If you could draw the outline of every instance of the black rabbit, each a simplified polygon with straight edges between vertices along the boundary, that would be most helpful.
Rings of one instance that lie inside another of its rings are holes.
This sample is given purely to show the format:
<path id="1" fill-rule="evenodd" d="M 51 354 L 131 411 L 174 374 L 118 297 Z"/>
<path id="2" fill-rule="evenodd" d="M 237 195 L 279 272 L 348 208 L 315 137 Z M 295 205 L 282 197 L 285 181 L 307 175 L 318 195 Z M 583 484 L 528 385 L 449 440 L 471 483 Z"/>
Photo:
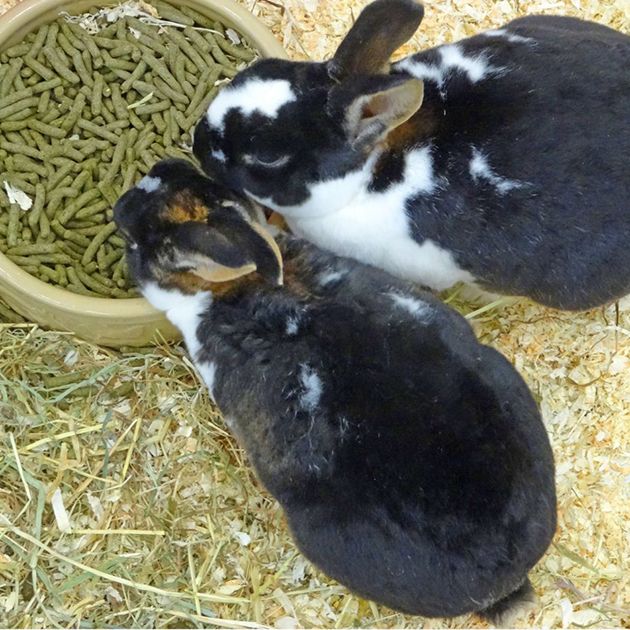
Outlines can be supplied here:
<path id="1" fill-rule="evenodd" d="M 194 151 L 207 173 L 283 215 L 292 230 L 318 246 L 380 267 L 400 277 L 441 290 L 461 281 L 498 293 L 527 296 L 543 304 L 562 309 L 587 309 L 630 294 L 630 37 L 598 24 L 565 17 L 534 16 L 517 19 L 502 28 L 415 54 L 389 67 L 390 54 L 413 35 L 423 16 L 423 7 L 411 0 L 377 0 L 365 8 L 331 60 L 321 63 L 265 59 L 242 71 L 215 99 L 195 131 Z"/>
<path id="2" fill-rule="evenodd" d="M 232 430 L 245 448 L 260 480 L 281 504 L 298 547 L 314 564 L 356 593 L 406 613 L 430 616 L 452 616 L 474 611 L 495 619 L 532 594 L 527 574 L 548 547 L 556 526 L 554 466 L 548 438 L 533 398 L 519 374 L 499 352 L 478 343 L 465 319 L 428 294 L 375 268 L 330 254 L 294 237 L 280 234 L 276 242 L 253 218 L 250 204 L 223 190 L 185 162 L 171 160 L 157 164 L 139 185 L 122 196 L 115 208 L 115 220 L 125 238 L 130 269 L 142 293 L 181 330 L 192 358 Z"/>

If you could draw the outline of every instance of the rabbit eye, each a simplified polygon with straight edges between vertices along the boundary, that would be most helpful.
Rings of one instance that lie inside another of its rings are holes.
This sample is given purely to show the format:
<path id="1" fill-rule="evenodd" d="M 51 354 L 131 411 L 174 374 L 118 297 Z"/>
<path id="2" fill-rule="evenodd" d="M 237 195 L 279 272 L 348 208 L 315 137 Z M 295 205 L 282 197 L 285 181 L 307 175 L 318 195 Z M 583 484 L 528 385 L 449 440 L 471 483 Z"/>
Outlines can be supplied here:
<path id="1" fill-rule="evenodd" d="M 245 164 L 252 166 L 260 166 L 266 168 L 279 168 L 287 164 L 290 159 L 290 155 L 285 155 L 278 157 L 274 157 L 270 158 L 266 156 L 263 157 L 250 154 L 246 154 L 242 157 Z"/>

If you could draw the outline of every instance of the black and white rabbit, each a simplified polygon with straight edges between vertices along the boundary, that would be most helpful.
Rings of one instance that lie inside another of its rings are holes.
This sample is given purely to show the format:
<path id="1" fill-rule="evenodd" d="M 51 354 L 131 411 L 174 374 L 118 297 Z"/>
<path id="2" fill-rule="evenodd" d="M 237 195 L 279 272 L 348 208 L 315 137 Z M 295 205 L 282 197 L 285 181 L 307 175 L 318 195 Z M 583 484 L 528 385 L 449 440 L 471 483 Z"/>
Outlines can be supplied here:
<path id="1" fill-rule="evenodd" d="M 279 235 L 276 243 L 264 227 L 252 220 L 250 208 L 182 161 L 167 161 L 156 165 L 137 187 L 122 195 L 114 210 L 115 220 L 126 240 L 129 267 L 144 296 L 180 328 L 194 362 L 232 430 L 246 450 L 260 480 L 283 507 L 296 544 L 309 560 L 357 594 L 406 613 L 430 616 L 454 616 L 473 611 L 495 619 L 532 595 L 527 573 L 547 549 L 557 524 L 552 450 L 536 405 L 522 378 L 501 354 L 477 342 L 466 320 L 431 295 L 376 268 L 330 254 L 290 235 Z"/>
<path id="2" fill-rule="evenodd" d="M 630 293 L 630 37 L 598 24 L 566 17 L 528 16 L 459 42 L 424 51 L 389 66 L 390 54 L 413 35 L 423 16 L 423 6 L 410 0 L 377 0 L 365 8 L 331 60 L 321 63 L 265 59 L 243 71 L 215 99 L 196 129 L 194 149 L 205 171 L 282 215 L 295 233 L 326 249 L 381 267 L 397 276 L 442 290 L 460 281 L 497 293 L 525 296 L 559 309 L 584 309 L 604 304 Z"/>

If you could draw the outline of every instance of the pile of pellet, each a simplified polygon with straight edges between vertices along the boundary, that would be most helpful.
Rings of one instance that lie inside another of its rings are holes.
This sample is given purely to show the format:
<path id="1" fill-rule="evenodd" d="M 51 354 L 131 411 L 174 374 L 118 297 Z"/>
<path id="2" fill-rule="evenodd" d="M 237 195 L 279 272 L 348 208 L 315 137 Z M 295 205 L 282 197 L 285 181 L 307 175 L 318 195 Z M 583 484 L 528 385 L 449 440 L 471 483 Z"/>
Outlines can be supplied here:
<path id="1" fill-rule="evenodd" d="M 115 9 L 94 9 L 80 16 L 63 15 L 31 32 L 24 40 L 0 53 L 0 206 L 0 250 L 33 276 L 77 293 L 105 297 L 130 297 L 136 295 L 128 280 L 123 243 L 112 220 L 112 208 L 118 197 L 152 167 L 155 162 L 164 157 L 190 157 L 191 130 L 223 84 L 235 75 L 239 68 L 256 57 L 239 34 L 187 7 L 176 8 L 163 2 L 131 3 Z"/>

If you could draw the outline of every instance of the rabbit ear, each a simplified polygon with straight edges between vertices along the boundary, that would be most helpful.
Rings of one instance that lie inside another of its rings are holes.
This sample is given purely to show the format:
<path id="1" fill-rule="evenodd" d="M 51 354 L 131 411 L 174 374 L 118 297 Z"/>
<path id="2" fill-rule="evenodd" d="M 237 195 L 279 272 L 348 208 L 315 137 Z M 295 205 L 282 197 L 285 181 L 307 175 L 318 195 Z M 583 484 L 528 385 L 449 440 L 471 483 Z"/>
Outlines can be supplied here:
<path id="1" fill-rule="evenodd" d="M 333 58 L 328 64 L 328 72 L 330 77 L 337 81 L 341 81 L 352 75 L 387 73 L 389 59 L 394 51 L 411 38 L 419 26 L 424 16 L 424 6 L 414 0 L 375 0 L 362 11 L 355 23 L 338 48 Z"/>
<path id="2" fill-rule="evenodd" d="M 281 285 L 283 281 L 282 259 L 278 246 L 270 235 L 261 227 L 235 214 L 230 215 L 218 212 L 211 215 L 209 224 L 193 221 L 186 222 L 177 226 L 172 235 L 172 241 L 175 252 L 175 265 L 180 268 L 186 268 L 199 277 L 212 282 L 227 282 L 257 271 L 264 279 L 275 284 Z"/>
<path id="3" fill-rule="evenodd" d="M 389 75 L 385 77 L 367 77 L 348 84 L 334 87 L 329 96 L 329 113 L 335 118 L 342 117 L 349 142 L 357 149 L 370 148 L 389 133 L 393 129 L 405 122 L 417 112 L 423 102 L 424 86 L 421 80 L 413 79 L 400 75 Z"/>

